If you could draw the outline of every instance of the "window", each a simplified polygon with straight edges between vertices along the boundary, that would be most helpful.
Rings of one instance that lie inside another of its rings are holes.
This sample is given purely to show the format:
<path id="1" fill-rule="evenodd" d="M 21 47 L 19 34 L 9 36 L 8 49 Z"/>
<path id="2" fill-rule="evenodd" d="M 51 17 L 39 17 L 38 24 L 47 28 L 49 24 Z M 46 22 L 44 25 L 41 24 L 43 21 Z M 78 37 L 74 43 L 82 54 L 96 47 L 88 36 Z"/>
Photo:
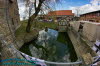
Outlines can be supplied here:
<path id="1" fill-rule="evenodd" d="M 83 25 L 85 24 L 80 22 L 80 24 L 78 32 L 82 32 L 83 30 Z"/>
<path id="2" fill-rule="evenodd" d="M 97 14 L 98 18 L 100 15 L 99 11 Z"/>
<path id="3" fill-rule="evenodd" d="M 14 26 L 14 21 L 12 17 L 12 23 Z"/>
<path id="4" fill-rule="evenodd" d="M 13 3 L 13 0 L 9 0 L 10 3 Z"/>

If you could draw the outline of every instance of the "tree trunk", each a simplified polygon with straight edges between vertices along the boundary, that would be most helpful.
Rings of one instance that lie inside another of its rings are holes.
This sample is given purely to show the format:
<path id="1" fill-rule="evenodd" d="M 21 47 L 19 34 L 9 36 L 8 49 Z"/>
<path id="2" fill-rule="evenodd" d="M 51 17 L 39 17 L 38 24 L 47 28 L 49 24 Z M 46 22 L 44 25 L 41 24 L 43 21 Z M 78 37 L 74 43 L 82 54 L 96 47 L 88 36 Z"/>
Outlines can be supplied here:
<path id="1" fill-rule="evenodd" d="M 42 4 L 45 0 L 39 0 L 39 3 L 37 8 L 36 9 L 34 14 L 30 17 L 29 16 L 28 23 L 26 28 L 26 32 L 29 33 L 31 29 L 31 25 L 33 24 L 31 24 L 38 14 L 40 12 Z"/>
<path id="2" fill-rule="evenodd" d="M 31 17 L 30 19 L 29 17 L 28 22 L 26 29 L 26 32 L 29 33 L 31 28 Z"/>

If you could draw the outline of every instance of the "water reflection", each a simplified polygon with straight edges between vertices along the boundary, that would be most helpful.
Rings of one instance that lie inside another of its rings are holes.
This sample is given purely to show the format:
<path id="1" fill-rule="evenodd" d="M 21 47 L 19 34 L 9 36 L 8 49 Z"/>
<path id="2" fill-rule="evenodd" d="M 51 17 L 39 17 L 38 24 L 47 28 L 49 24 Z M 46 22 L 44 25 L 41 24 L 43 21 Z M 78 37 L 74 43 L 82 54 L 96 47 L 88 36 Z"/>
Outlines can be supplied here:
<path id="1" fill-rule="evenodd" d="M 50 29 L 49 28 L 47 32 L 44 31 L 46 30 L 43 30 L 39 32 L 39 36 L 38 36 L 37 40 L 32 41 L 26 44 L 24 44 L 20 50 L 21 51 L 27 54 L 37 58 L 43 59 L 48 61 L 61 62 L 73 62 L 77 60 L 77 57 L 75 51 L 71 42 L 67 34 L 68 33 L 59 33 L 58 31 Z"/>
<path id="2" fill-rule="evenodd" d="M 33 42 L 35 43 L 30 45 L 31 48 L 30 48 L 32 56 L 44 59 L 50 61 L 67 62 L 70 62 L 72 60 L 68 58 L 70 58 L 70 52 L 68 47 L 65 41 L 65 43 L 60 42 L 57 40 L 58 36 L 58 32 L 54 30 L 50 29 L 46 32 L 47 31 L 43 30 L 39 32 L 39 36 L 36 42 Z M 66 40 L 64 38 L 61 39 Z"/>

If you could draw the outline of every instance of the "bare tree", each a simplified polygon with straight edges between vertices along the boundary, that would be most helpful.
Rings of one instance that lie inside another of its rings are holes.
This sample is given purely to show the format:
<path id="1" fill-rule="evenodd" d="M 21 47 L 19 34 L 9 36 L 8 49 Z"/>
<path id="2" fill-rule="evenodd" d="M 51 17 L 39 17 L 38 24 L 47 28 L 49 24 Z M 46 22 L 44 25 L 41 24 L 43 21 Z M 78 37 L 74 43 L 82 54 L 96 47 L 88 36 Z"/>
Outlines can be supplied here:
<path id="1" fill-rule="evenodd" d="M 79 18 L 80 14 L 84 13 L 84 9 L 80 8 L 81 7 L 77 7 L 75 8 L 76 16 L 78 16 Z"/>
<path id="2" fill-rule="evenodd" d="M 42 3 L 46 0 L 39 0 L 39 3 L 37 7 L 36 6 L 37 2 L 36 4 L 36 0 L 35 0 L 34 4 L 35 12 L 32 16 L 29 15 L 28 23 L 26 29 L 27 32 L 30 32 L 31 26 L 31 22 L 33 22 L 33 21 L 40 11 L 40 9 L 42 5 Z"/>
<path id="3" fill-rule="evenodd" d="M 28 14 L 29 13 L 28 23 L 26 28 L 26 32 L 30 33 L 28 32 L 30 32 L 32 23 L 39 13 L 41 10 L 43 12 L 44 11 L 48 9 L 48 10 L 52 8 L 53 2 L 57 2 L 56 3 L 61 1 L 59 0 L 33 0 L 35 2 L 31 2 L 33 1 L 31 0 L 24 0 L 26 4 L 26 8 L 29 8 Z M 34 9 L 34 13 L 33 14 L 31 13 Z M 43 10 L 44 5 L 45 7 Z M 33 10 L 32 11 L 32 9 L 33 9 Z M 32 14 L 32 15 L 31 16 L 31 14 Z"/>

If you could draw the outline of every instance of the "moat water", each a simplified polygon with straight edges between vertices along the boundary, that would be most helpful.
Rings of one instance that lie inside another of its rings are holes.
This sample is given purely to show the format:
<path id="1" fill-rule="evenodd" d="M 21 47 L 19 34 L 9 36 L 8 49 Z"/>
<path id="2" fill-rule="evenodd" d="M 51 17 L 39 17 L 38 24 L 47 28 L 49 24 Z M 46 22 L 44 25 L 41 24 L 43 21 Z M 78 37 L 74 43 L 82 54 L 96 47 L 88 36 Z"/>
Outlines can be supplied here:
<path id="1" fill-rule="evenodd" d="M 20 51 L 21 51 L 31 56 L 38 58 L 43 59 L 47 61 L 58 62 L 73 62 L 77 61 L 77 56 L 75 52 L 74 48 L 71 41 L 70 40 L 68 34 L 65 32 L 61 32 L 61 33 L 57 31 L 52 29 L 48 29 L 48 30 L 46 33 L 45 30 L 42 30 L 40 31 L 37 39 L 30 42 L 26 43 L 21 47 Z"/>

